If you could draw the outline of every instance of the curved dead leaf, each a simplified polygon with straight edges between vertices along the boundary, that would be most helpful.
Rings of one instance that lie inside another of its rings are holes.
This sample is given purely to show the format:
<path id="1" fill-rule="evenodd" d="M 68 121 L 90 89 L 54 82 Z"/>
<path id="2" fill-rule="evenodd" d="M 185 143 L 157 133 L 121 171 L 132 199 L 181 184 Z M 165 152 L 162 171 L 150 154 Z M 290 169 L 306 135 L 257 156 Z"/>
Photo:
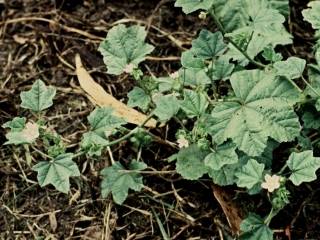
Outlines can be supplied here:
<path id="1" fill-rule="evenodd" d="M 80 85 L 85 92 L 89 95 L 89 99 L 94 103 L 102 107 L 113 107 L 115 115 L 124 119 L 128 122 L 133 124 L 140 125 L 147 119 L 146 115 L 141 113 L 134 109 L 129 107 L 125 104 L 119 101 L 115 98 L 109 94 L 97 83 L 93 79 L 83 66 L 81 60 L 80 56 L 78 53 L 75 58 L 76 66 L 76 72 Z M 144 125 L 147 127 L 155 128 L 157 122 L 155 119 L 151 119 Z"/>

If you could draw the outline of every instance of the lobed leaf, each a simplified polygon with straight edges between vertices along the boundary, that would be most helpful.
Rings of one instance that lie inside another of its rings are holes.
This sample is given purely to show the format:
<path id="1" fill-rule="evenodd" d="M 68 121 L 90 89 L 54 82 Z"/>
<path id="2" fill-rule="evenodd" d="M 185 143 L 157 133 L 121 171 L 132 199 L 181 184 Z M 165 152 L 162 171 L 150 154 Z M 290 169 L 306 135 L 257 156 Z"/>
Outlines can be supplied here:
<path id="1" fill-rule="evenodd" d="M 103 179 L 101 183 L 101 189 L 103 197 L 107 197 L 109 193 L 112 193 L 113 199 L 117 204 L 122 204 L 125 200 L 127 198 L 129 189 L 135 190 L 136 191 L 140 191 L 143 187 L 143 180 L 141 175 L 134 171 L 140 171 L 146 169 L 147 165 L 144 163 L 136 161 L 132 161 L 129 166 L 129 171 L 127 171 L 119 162 L 115 162 L 112 166 L 104 168 L 101 172 Z"/>
<path id="2" fill-rule="evenodd" d="M 298 186 L 299 185 L 303 182 L 310 182 L 317 179 L 316 172 L 320 167 L 320 158 L 318 157 L 313 157 L 313 152 L 312 150 L 308 150 L 303 152 L 297 153 L 292 153 L 289 157 L 287 164 L 292 173 L 291 174 L 289 178 L 292 182 L 293 184 Z"/>
<path id="3" fill-rule="evenodd" d="M 138 66 L 139 63 L 145 60 L 146 55 L 152 52 L 154 48 L 152 45 L 145 43 L 146 35 L 147 34 L 144 28 L 140 26 L 135 26 L 127 27 L 122 24 L 120 24 L 110 29 L 105 40 L 99 45 L 99 50 L 103 56 L 103 59 L 107 67 L 109 74 L 119 75 L 125 71 L 127 66 L 131 65 Z"/>
<path id="4" fill-rule="evenodd" d="M 22 101 L 21 106 L 23 108 L 29 109 L 35 111 L 35 112 L 39 112 L 50 107 L 53 103 L 53 99 L 56 93 L 56 89 L 50 86 L 46 87 L 45 83 L 41 80 L 37 80 L 32 86 L 31 90 L 21 92 L 20 97 Z"/>
<path id="5" fill-rule="evenodd" d="M 72 161 L 73 155 L 72 153 L 66 153 L 58 156 L 50 161 L 42 161 L 35 165 L 32 169 L 38 172 L 37 178 L 40 186 L 43 187 L 47 185 L 51 184 L 59 191 L 67 194 L 70 189 L 70 185 L 69 178 L 72 177 L 76 177 L 80 176 L 80 172 L 76 163 Z"/>

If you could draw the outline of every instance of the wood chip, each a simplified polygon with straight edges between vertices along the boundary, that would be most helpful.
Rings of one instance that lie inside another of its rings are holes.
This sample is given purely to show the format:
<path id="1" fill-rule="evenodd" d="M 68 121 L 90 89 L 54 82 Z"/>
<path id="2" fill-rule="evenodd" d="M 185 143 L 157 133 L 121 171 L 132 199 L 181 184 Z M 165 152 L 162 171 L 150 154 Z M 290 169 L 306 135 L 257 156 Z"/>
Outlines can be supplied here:
<path id="1" fill-rule="evenodd" d="M 110 107 L 114 109 L 114 114 L 117 116 L 122 118 L 128 122 L 133 124 L 140 125 L 147 119 L 146 115 L 141 113 L 134 109 L 129 107 L 125 104 L 119 101 L 104 90 L 103 87 L 96 83 L 84 67 L 83 67 L 80 56 L 78 53 L 75 58 L 76 66 L 76 72 L 80 85 L 84 91 L 88 94 L 89 99 L 95 104 L 102 107 Z M 155 128 L 157 121 L 154 119 L 150 119 L 145 125 L 146 127 Z"/>

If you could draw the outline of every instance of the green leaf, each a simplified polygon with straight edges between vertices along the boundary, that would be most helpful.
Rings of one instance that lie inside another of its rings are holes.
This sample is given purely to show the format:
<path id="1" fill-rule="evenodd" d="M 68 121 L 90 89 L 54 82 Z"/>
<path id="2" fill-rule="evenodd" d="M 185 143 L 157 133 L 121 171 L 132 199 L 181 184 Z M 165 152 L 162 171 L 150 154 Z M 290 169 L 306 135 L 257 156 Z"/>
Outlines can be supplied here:
<path id="1" fill-rule="evenodd" d="M 240 187 L 247 187 L 245 188 L 250 189 L 252 188 L 257 184 L 263 181 L 263 177 L 264 165 L 259 163 L 255 160 L 254 159 L 250 159 L 247 163 L 247 164 L 242 167 L 240 171 L 239 171 L 235 174 L 237 178 L 237 186 Z"/>
<path id="2" fill-rule="evenodd" d="M 127 105 L 130 107 L 138 107 L 144 111 L 148 110 L 150 102 L 151 102 L 151 97 L 142 89 L 138 87 L 134 87 L 128 94 L 128 98 L 129 98 Z"/>
<path id="3" fill-rule="evenodd" d="M 320 8 L 320 1 L 312 1 L 308 3 L 308 6 L 309 8 L 302 11 L 302 15 L 303 15 L 305 21 L 307 21 L 313 25 L 311 26 L 315 29 L 320 29 L 320 14 L 319 16 Z"/>
<path id="4" fill-rule="evenodd" d="M 299 135 L 300 130 L 300 126 L 298 118 L 293 108 L 293 104 L 299 100 L 299 95 L 296 89 L 287 81 L 274 76 L 272 73 L 268 73 L 258 70 L 244 70 L 233 74 L 230 79 L 236 98 L 234 101 L 229 101 L 218 103 L 211 113 L 212 119 L 207 123 L 208 127 L 208 132 L 213 136 L 213 140 L 218 144 L 221 144 L 229 138 L 236 144 L 238 148 L 250 156 L 257 156 L 261 154 L 265 148 L 269 136 L 279 142 L 293 141 L 295 137 Z"/>
<path id="5" fill-rule="evenodd" d="M 39 127 L 37 124 L 29 122 L 27 123 L 25 125 L 25 119 L 19 118 L 21 119 L 16 119 L 12 120 L 15 121 L 7 124 L 12 126 L 9 127 L 16 127 L 6 134 L 7 142 L 5 142 L 5 145 L 10 144 L 18 145 L 23 144 L 30 144 L 34 142 L 39 136 Z M 21 130 L 21 128 L 24 123 L 24 126 Z"/>
<path id="6" fill-rule="evenodd" d="M 107 146 L 108 146 L 109 141 L 105 138 L 100 136 L 94 132 L 90 131 L 88 132 L 83 134 L 83 138 L 81 142 L 81 148 L 85 150 L 88 154 L 90 156 L 101 156 L 103 148 Z"/>
<path id="7" fill-rule="evenodd" d="M 320 167 L 320 158 L 318 157 L 313 157 L 313 152 L 312 150 L 308 150 L 303 152 L 297 153 L 292 153 L 289 157 L 287 164 L 292 173 L 289 178 L 292 181 L 294 185 L 298 186 L 299 185 L 303 182 L 310 182 L 317 179 L 316 172 Z"/>
<path id="8" fill-rule="evenodd" d="M 206 166 L 214 170 L 220 170 L 223 166 L 233 164 L 238 162 L 238 156 L 236 152 L 236 148 L 235 144 L 228 142 L 217 147 L 217 149 L 212 152 L 208 155 L 206 157 L 204 161 Z"/>
<path id="9" fill-rule="evenodd" d="M 90 124 L 91 128 L 91 131 L 102 137 L 106 137 L 110 135 L 109 132 L 127 123 L 126 122 L 126 121 L 121 118 L 117 117 L 113 115 L 113 109 L 109 107 L 98 107 L 88 116 L 88 120 Z"/>
<path id="10" fill-rule="evenodd" d="M 208 174 L 212 179 L 214 183 L 219 185 L 221 186 L 225 186 L 234 184 L 236 179 L 235 176 L 236 171 L 239 167 L 239 164 L 231 164 L 229 165 L 225 165 L 218 170 L 216 170 L 208 169 Z"/>
<path id="11" fill-rule="evenodd" d="M 197 39 L 196 39 L 192 41 L 192 45 L 191 52 L 196 56 L 201 59 L 211 59 L 217 56 L 221 55 L 226 48 L 227 46 L 223 41 L 223 36 L 221 32 L 217 32 L 213 33 L 207 30 L 203 29 L 200 33 Z"/>
<path id="12" fill-rule="evenodd" d="M 268 61 L 274 63 L 282 60 L 283 58 L 281 54 L 282 53 L 276 53 L 273 47 L 269 45 L 270 46 L 265 47 L 262 55 L 266 61 Z"/>
<path id="13" fill-rule="evenodd" d="M 192 50 L 188 50 L 188 51 L 183 52 L 181 58 L 181 62 L 182 66 L 186 68 L 197 69 L 198 71 L 205 68 L 205 64 L 203 60 L 193 53 Z"/>
<path id="14" fill-rule="evenodd" d="M 137 66 L 141 62 L 145 60 L 145 56 L 153 51 L 154 47 L 149 44 L 145 44 L 146 34 L 144 27 L 138 26 L 125 27 L 122 23 L 110 29 L 105 40 L 99 45 L 99 50 L 103 56 L 104 61 L 107 67 L 109 74 L 113 74 L 118 75 L 124 72 L 126 67 L 130 64 Z"/>
<path id="15" fill-rule="evenodd" d="M 306 64 L 306 61 L 303 59 L 295 57 L 290 57 L 285 61 L 276 62 L 273 67 L 277 70 L 277 74 L 280 75 L 285 76 L 290 79 L 293 79 L 301 77 L 305 68 Z"/>
<path id="16" fill-rule="evenodd" d="M 32 169 L 38 172 L 37 178 L 40 186 L 43 187 L 47 185 L 52 184 L 57 190 L 67 194 L 70 189 L 69 177 L 76 177 L 80 176 L 80 172 L 76 163 L 72 161 L 73 155 L 72 153 L 65 153 L 67 154 L 62 154 L 50 161 L 42 161 L 35 165 Z"/>
<path id="17" fill-rule="evenodd" d="M 224 59 L 219 59 L 214 62 L 212 71 L 210 74 L 212 80 L 225 80 L 229 78 L 233 71 L 235 66 L 234 64 L 229 63 L 229 61 L 223 58 Z"/>
<path id="18" fill-rule="evenodd" d="M 208 103 L 206 95 L 203 93 L 199 93 L 192 90 L 185 89 L 184 92 L 184 99 L 181 103 L 180 105 L 182 110 L 186 113 L 189 118 L 198 117 L 200 117 L 205 111 L 208 106 Z"/>
<path id="19" fill-rule="evenodd" d="M 201 9 L 203 10 L 207 10 L 211 7 L 213 3 L 212 0 L 177 0 L 175 3 L 175 7 L 182 7 L 183 12 L 187 14 Z"/>
<path id="20" fill-rule="evenodd" d="M 166 96 L 161 96 L 157 97 L 154 101 L 156 105 L 156 107 L 154 111 L 154 114 L 158 117 L 160 121 L 167 121 L 171 119 L 178 111 L 180 107 L 179 102 L 175 96 L 171 95 L 164 95 Z"/>
<path id="21" fill-rule="evenodd" d="M 24 117 L 16 117 L 14 118 L 10 121 L 9 121 L 2 125 L 3 128 L 10 128 L 11 130 L 11 132 L 18 132 L 22 131 L 25 127 L 26 122 L 26 118 Z"/>
<path id="22" fill-rule="evenodd" d="M 203 176 L 208 170 L 203 161 L 205 157 L 207 154 L 207 152 L 201 149 L 195 144 L 185 148 L 181 149 L 178 154 L 177 159 L 176 166 L 176 170 L 184 179 L 191 180 L 196 180 Z"/>
<path id="23" fill-rule="evenodd" d="M 320 127 L 320 120 L 319 122 L 320 117 L 320 113 L 318 112 L 314 109 L 307 109 L 309 110 L 305 110 L 302 116 L 302 120 L 304 124 L 303 125 L 304 128 L 311 129 L 319 129 Z"/>
<path id="24" fill-rule="evenodd" d="M 23 108 L 30 109 L 36 112 L 39 112 L 43 110 L 48 108 L 53 105 L 53 99 L 56 93 L 56 89 L 50 86 L 46 87 L 45 83 L 41 80 L 37 80 L 32 86 L 31 90 L 21 92 L 20 97 L 22 101 L 21 106 Z"/>
<path id="25" fill-rule="evenodd" d="M 248 217 L 244 219 L 241 223 L 240 228 L 243 233 L 240 235 L 240 239 L 243 240 L 259 240 L 257 239 L 266 240 L 273 240 L 273 231 L 265 224 L 263 219 L 259 216 L 253 213 L 250 213 Z"/>
<path id="26" fill-rule="evenodd" d="M 115 162 L 112 166 L 104 168 L 101 172 L 103 179 L 101 183 L 102 196 L 106 198 L 109 193 L 112 193 L 114 201 L 118 204 L 122 204 L 125 200 L 127 198 L 129 189 L 135 190 L 136 191 L 140 191 L 143 187 L 143 179 L 140 173 L 136 172 L 146 169 L 147 165 L 144 163 L 136 161 L 132 161 L 129 166 L 129 171 L 124 171 L 126 170 L 119 162 Z"/>
<path id="27" fill-rule="evenodd" d="M 194 87 L 201 86 L 205 86 L 212 83 L 211 82 L 211 81 L 207 74 L 206 75 L 205 69 L 200 69 L 188 68 L 183 68 L 179 71 L 179 75 L 181 75 L 181 79 L 183 82 L 185 86 L 190 86 Z"/>

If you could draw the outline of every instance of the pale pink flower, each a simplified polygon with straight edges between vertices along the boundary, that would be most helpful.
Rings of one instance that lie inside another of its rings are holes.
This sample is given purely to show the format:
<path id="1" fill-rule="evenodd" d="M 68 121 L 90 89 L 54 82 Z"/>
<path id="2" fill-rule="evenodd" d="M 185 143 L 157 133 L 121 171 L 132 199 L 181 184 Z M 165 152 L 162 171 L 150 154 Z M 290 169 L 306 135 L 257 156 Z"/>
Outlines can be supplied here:
<path id="1" fill-rule="evenodd" d="M 268 174 L 266 174 L 265 177 L 265 183 L 264 181 L 261 185 L 262 188 L 266 189 L 270 192 L 273 192 L 274 190 L 279 188 L 280 187 L 280 183 L 281 177 L 276 175 L 272 175 L 272 176 Z"/>
<path id="2" fill-rule="evenodd" d="M 189 141 L 184 137 L 182 137 L 178 139 L 177 142 L 180 149 L 183 148 L 190 146 L 189 145 Z"/>
<path id="3" fill-rule="evenodd" d="M 124 69 L 124 72 L 129 74 L 132 73 L 135 67 L 134 64 L 130 63 L 131 64 L 127 64 Z"/>

